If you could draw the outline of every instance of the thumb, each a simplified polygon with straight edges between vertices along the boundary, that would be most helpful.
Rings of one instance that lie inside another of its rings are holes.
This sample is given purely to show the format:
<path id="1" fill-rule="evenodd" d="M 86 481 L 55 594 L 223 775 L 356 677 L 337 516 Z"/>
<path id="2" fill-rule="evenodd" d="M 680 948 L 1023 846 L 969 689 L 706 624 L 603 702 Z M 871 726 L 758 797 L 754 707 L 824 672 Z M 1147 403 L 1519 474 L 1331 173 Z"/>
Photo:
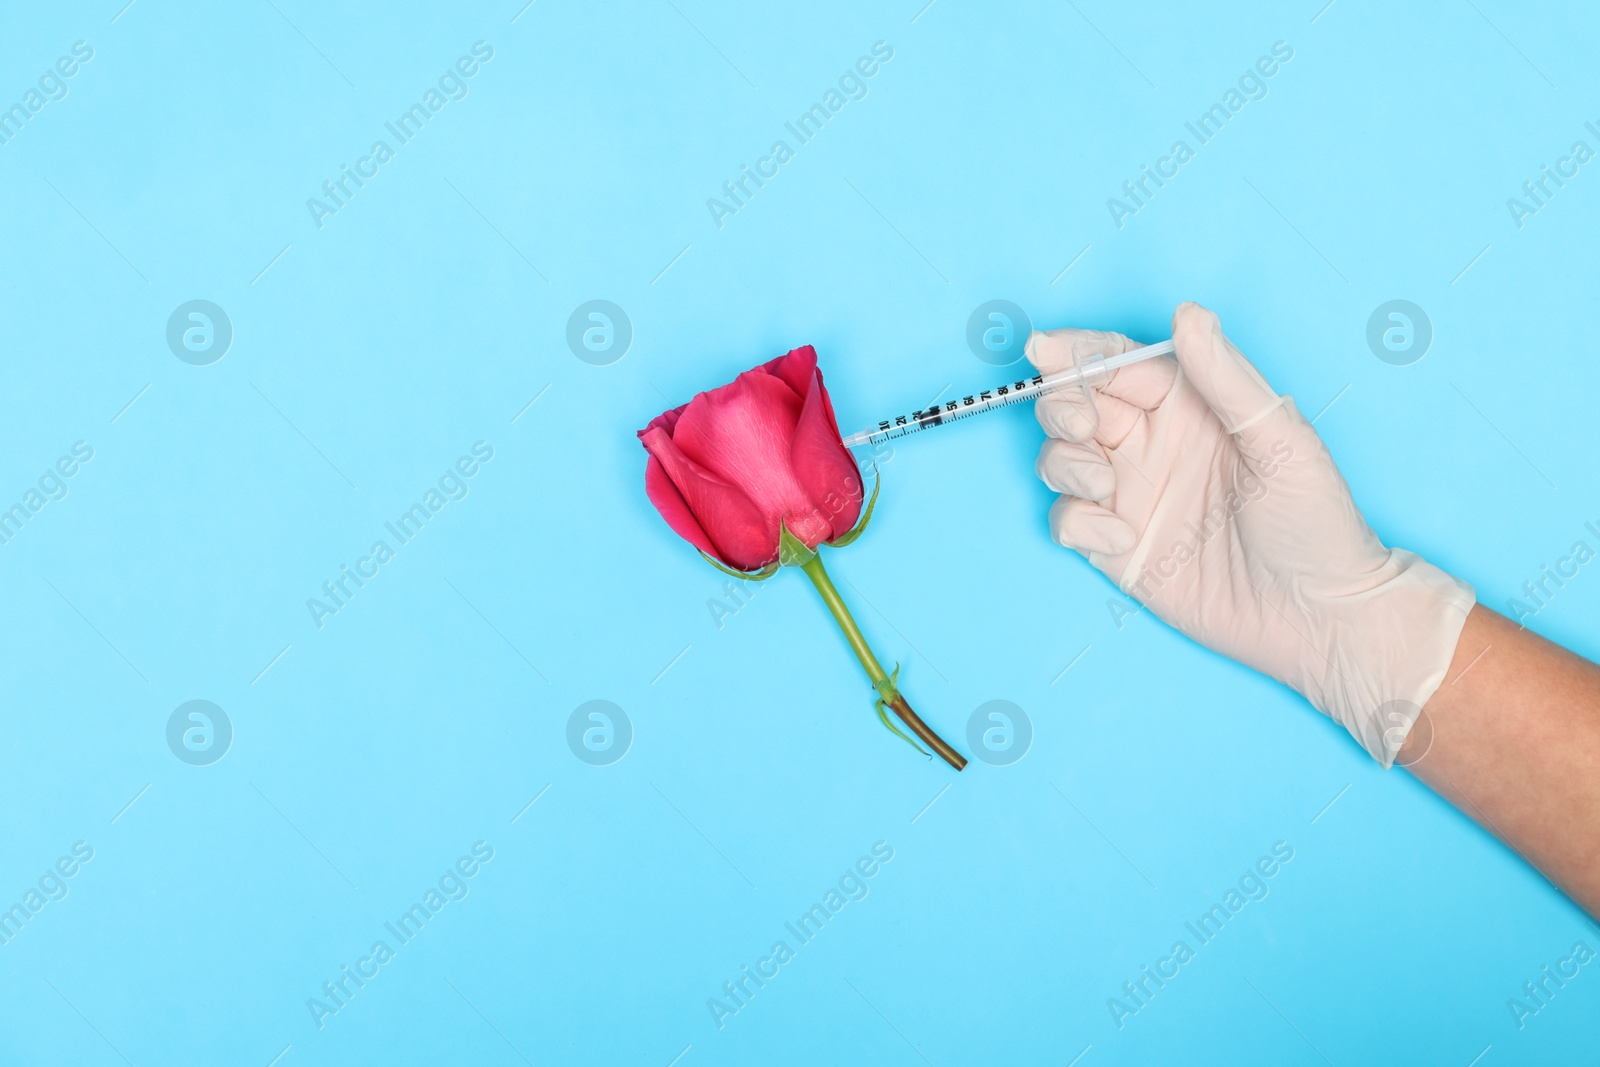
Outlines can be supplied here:
<path id="1" fill-rule="evenodd" d="M 1215 313 L 1193 302 L 1184 302 L 1174 312 L 1172 333 L 1176 357 L 1183 372 L 1229 434 L 1239 435 L 1248 441 L 1259 434 L 1250 432 L 1283 407 L 1284 398 L 1275 393 L 1256 369 L 1225 336 Z"/>

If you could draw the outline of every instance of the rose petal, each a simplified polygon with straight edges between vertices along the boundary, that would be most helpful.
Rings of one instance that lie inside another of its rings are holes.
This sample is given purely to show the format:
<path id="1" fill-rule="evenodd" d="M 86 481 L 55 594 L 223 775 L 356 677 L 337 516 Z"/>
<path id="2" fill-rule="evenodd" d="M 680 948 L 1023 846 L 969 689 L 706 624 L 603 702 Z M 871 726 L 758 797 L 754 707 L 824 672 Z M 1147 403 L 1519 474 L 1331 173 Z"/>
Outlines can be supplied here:
<path id="1" fill-rule="evenodd" d="M 650 429 L 659 427 L 671 435 L 679 418 L 688 405 L 684 404 L 677 408 L 666 411 L 651 420 L 645 429 L 638 432 L 638 436 L 643 437 L 644 433 Z"/>
<path id="2" fill-rule="evenodd" d="M 695 397 L 676 425 L 672 440 L 691 459 L 719 477 L 740 488 L 774 524 L 787 516 L 804 517 L 816 510 L 816 504 L 795 475 L 790 457 L 795 427 L 803 406 L 802 398 L 777 377 L 758 369 L 740 375 L 733 383 Z M 790 528 L 800 535 L 793 522 Z"/>
<path id="3" fill-rule="evenodd" d="M 679 496 L 686 511 L 713 546 L 709 553 L 726 565 L 743 570 L 757 570 L 778 557 L 778 533 L 776 520 L 769 520 L 744 492 L 703 468 L 681 450 L 673 438 L 661 427 L 651 427 L 640 434 L 640 439 L 661 471 Z M 699 547 L 706 548 L 674 521 L 683 513 L 667 510 L 673 502 L 669 496 L 665 508 L 653 492 L 650 497 L 673 529 Z M 647 491 L 650 471 L 647 466 Z"/>
<path id="4" fill-rule="evenodd" d="M 811 380 L 816 373 L 817 359 L 814 346 L 806 345 L 792 350 L 784 355 L 761 365 L 757 370 L 765 372 L 785 382 L 797 396 L 803 397 L 807 394 Z"/>
<path id="5" fill-rule="evenodd" d="M 822 404 L 830 424 L 837 428 L 838 422 L 820 371 L 814 347 L 807 345 L 795 349 L 783 356 L 762 365 L 760 369 L 781 378 L 800 396 L 807 397 L 813 377 L 822 388 Z"/>
<path id="6" fill-rule="evenodd" d="M 864 487 L 856 463 L 842 443 L 820 372 L 813 370 L 812 379 L 796 424 L 791 451 L 791 460 L 796 476 L 811 498 L 819 506 L 830 525 L 829 540 L 848 532 L 859 516 L 863 500 Z"/>
<path id="7" fill-rule="evenodd" d="M 822 405 L 826 413 L 828 424 L 834 428 L 836 437 L 839 437 L 841 447 L 843 447 L 842 437 L 838 432 L 838 421 L 831 403 L 831 398 L 826 388 L 824 379 L 819 368 L 816 372 L 816 381 L 821 393 Z"/>
<path id="8" fill-rule="evenodd" d="M 675 533 L 714 558 L 721 558 L 717 548 L 700 524 L 659 460 L 652 454 L 648 458 L 645 480 L 648 498 Z"/>

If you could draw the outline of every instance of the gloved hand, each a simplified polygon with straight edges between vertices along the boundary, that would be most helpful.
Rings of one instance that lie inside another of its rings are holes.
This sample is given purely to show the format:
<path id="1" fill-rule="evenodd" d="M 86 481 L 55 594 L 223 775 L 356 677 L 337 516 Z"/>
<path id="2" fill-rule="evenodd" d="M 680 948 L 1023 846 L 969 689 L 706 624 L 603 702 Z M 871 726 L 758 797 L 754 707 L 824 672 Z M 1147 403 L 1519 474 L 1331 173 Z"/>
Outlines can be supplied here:
<path id="1" fill-rule="evenodd" d="M 1216 314 L 1187 302 L 1173 314 L 1175 358 L 1158 358 L 1119 369 L 1095 388 L 1061 390 L 1036 401 L 1036 415 L 1049 437 L 1037 461 L 1038 475 L 1060 495 L 1049 515 L 1054 540 L 1078 552 L 1156 615 L 1201 644 L 1288 684 L 1342 725 L 1387 769 L 1421 709 L 1441 684 L 1475 595 L 1473 589 L 1406 550 L 1386 548 L 1364 520 L 1328 451 L 1289 397 L 1280 397 L 1222 332 Z M 1138 346 L 1120 334 L 1068 329 L 1031 334 L 1025 353 L 1043 374 L 1070 368 L 1077 357 L 1116 354 Z"/>

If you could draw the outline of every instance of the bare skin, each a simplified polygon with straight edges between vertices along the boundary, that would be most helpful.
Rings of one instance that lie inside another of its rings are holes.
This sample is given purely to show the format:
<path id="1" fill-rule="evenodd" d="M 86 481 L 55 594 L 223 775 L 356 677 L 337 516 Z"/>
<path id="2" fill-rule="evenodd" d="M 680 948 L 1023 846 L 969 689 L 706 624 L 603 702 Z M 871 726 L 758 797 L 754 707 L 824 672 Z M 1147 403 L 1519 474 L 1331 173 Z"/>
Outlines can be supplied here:
<path id="1" fill-rule="evenodd" d="M 1426 705 L 1396 761 L 1524 857 L 1592 916 L 1600 917 L 1600 668 L 1480 605 L 1471 608 L 1444 683 Z"/>

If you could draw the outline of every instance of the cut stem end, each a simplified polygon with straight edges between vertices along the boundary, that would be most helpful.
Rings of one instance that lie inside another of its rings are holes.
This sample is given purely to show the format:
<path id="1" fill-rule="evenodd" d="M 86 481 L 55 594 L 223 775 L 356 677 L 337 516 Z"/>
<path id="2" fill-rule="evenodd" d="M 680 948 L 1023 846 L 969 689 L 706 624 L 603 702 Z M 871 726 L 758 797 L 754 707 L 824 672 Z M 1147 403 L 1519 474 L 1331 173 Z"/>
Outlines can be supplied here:
<path id="1" fill-rule="evenodd" d="M 898 690 L 893 677 L 883 670 L 823 566 L 819 555 L 814 554 L 799 565 L 817 589 L 878 693 L 881 700 L 912 732 L 957 771 L 965 768 L 967 761 L 932 730 L 912 709 Z"/>
<path id="2" fill-rule="evenodd" d="M 902 695 L 896 692 L 888 704 L 898 718 L 943 759 L 957 771 L 963 770 L 968 761 L 950 746 L 917 715 Z"/>

